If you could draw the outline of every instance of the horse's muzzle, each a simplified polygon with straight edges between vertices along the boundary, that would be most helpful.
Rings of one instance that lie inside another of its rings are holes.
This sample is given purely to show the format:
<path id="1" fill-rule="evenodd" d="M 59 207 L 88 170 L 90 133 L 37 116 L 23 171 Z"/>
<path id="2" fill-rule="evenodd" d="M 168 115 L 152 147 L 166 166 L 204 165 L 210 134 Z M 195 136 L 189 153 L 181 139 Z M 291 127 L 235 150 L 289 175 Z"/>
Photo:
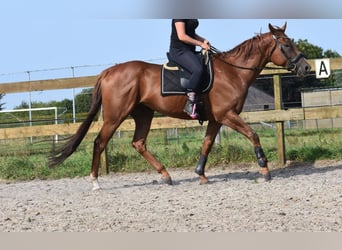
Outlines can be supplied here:
<path id="1" fill-rule="evenodd" d="M 296 73 L 297 76 L 301 78 L 305 77 L 307 75 L 311 72 L 311 67 L 309 63 L 302 57 L 297 62 L 290 65 L 288 65 L 293 67 L 289 67 L 292 72 Z"/>

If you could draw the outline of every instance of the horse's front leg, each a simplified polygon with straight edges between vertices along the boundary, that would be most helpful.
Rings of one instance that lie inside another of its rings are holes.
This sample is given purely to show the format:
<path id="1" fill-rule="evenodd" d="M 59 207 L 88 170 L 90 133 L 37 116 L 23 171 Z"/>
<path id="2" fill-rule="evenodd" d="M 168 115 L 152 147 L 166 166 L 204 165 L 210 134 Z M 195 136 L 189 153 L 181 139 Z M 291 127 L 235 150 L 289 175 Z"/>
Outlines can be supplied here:
<path id="1" fill-rule="evenodd" d="M 229 112 L 225 117 L 225 119 L 221 122 L 224 124 L 230 127 L 240 133 L 246 136 L 252 143 L 254 147 L 254 151 L 257 159 L 258 164 L 260 168 L 260 172 L 266 181 L 269 181 L 271 178 L 267 163 L 267 159 L 263 151 L 260 141 L 259 137 L 255 131 L 243 121 L 243 120 L 239 115 L 234 112 Z"/>
<path id="2" fill-rule="evenodd" d="M 199 174 L 200 180 L 200 184 L 204 184 L 208 182 L 208 180 L 206 176 L 205 175 L 205 167 L 207 160 L 209 154 L 213 145 L 216 136 L 221 126 L 221 124 L 215 122 L 209 121 L 206 132 L 199 161 L 195 169 L 195 173 Z"/>

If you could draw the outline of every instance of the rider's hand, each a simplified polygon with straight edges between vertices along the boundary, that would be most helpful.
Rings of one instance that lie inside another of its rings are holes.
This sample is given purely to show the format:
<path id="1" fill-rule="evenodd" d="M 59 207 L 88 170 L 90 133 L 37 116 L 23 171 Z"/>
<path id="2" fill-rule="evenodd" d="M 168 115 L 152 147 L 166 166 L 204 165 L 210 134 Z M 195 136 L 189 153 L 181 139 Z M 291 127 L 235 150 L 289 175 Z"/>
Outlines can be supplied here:
<path id="1" fill-rule="evenodd" d="M 210 49 L 210 45 L 209 41 L 206 40 L 205 39 L 201 45 L 201 48 L 207 51 L 211 50 Z"/>

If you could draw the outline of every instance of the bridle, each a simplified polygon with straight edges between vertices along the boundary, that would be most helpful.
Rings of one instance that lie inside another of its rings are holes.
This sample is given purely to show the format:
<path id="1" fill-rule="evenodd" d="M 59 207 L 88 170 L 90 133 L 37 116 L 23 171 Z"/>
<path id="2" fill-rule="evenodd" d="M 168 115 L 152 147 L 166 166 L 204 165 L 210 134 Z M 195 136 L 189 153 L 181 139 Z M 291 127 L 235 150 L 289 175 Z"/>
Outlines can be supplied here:
<path id="1" fill-rule="evenodd" d="M 290 71 L 295 71 L 296 67 L 297 67 L 296 64 L 301 58 L 305 58 L 305 55 L 301 52 L 297 54 L 294 58 L 290 58 L 287 54 L 283 44 L 279 42 L 279 40 L 277 39 L 281 38 L 291 40 L 289 37 L 283 36 L 278 36 L 272 35 L 272 36 L 276 43 L 271 52 L 269 57 L 271 57 L 276 47 L 278 46 L 280 50 L 286 59 L 287 61 L 287 65 L 286 69 Z"/>
<path id="2" fill-rule="evenodd" d="M 296 64 L 301 58 L 305 58 L 305 55 L 301 52 L 293 58 L 292 58 L 287 54 L 283 44 L 279 41 L 280 38 L 292 40 L 289 37 L 272 35 L 272 37 L 275 41 L 274 45 L 271 50 L 269 55 L 268 58 L 271 58 L 276 48 L 278 47 L 286 59 L 287 61 L 287 67 L 272 67 L 268 66 L 262 67 L 258 66 L 252 67 L 247 67 L 234 64 L 228 62 L 220 57 L 216 58 L 223 62 L 225 62 L 224 63 L 237 68 L 247 70 L 257 71 L 265 69 L 285 69 L 292 72 L 296 70 Z M 224 53 L 213 46 L 210 47 L 210 52 L 214 54 Z"/>

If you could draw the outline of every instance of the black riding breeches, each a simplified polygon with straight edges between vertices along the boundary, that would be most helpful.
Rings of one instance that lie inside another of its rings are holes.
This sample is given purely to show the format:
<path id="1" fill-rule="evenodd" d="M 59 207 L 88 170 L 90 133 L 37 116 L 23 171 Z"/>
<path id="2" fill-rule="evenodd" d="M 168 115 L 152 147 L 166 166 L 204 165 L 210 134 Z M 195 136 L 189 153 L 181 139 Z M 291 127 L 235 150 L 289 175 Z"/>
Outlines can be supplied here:
<path id="1" fill-rule="evenodd" d="M 189 91 L 198 92 L 198 89 L 202 75 L 203 71 L 203 66 L 199 59 L 195 54 L 196 53 L 192 51 L 187 49 L 183 49 L 171 48 L 169 52 L 170 58 L 175 62 L 192 74 L 186 87 Z"/>

